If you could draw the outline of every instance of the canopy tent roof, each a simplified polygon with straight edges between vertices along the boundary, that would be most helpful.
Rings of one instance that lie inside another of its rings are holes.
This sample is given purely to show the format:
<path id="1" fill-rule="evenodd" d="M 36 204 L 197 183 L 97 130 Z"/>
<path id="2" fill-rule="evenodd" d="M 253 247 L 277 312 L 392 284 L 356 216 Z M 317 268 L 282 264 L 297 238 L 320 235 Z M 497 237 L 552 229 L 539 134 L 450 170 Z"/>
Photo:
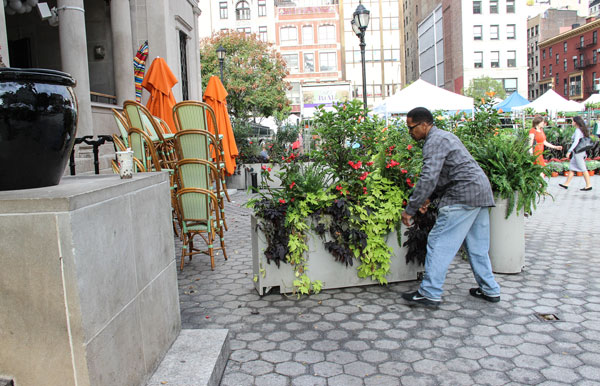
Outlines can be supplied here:
<path id="1" fill-rule="evenodd" d="M 503 112 L 511 112 L 513 107 L 525 105 L 530 103 L 528 100 L 515 91 L 510 96 L 500 103 L 493 107 L 498 110 L 502 109 Z"/>
<path id="2" fill-rule="evenodd" d="M 600 94 L 596 93 L 597 94 L 593 94 L 587 99 L 583 102 L 582 103 L 585 107 L 585 104 L 590 103 L 600 103 Z"/>
<path id="3" fill-rule="evenodd" d="M 512 111 L 523 111 L 524 109 L 531 108 L 536 112 L 543 112 L 550 111 L 554 112 L 559 111 L 583 111 L 585 108 L 583 104 L 567 100 L 551 89 L 545 92 L 545 93 L 529 104 L 513 107 Z"/>
<path id="4" fill-rule="evenodd" d="M 374 113 L 382 115 L 407 113 L 415 107 L 425 107 L 432 111 L 437 110 L 447 110 L 454 111 L 461 110 L 472 111 L 474 106 L 472 98 L 457 94 L 433 85 L 419 78 L 418 80 L 398 92 L 385 100 L 373 109 Z"/>

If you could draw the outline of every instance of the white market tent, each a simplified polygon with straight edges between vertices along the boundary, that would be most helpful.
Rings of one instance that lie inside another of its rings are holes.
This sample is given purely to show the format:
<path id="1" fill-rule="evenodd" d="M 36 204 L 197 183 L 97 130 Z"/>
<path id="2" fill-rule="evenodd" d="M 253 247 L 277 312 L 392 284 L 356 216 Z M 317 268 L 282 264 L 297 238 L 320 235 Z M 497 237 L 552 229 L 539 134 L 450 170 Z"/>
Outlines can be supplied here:
<path id="1" fill-rule="evenodd" d="M 436 110 L 459 111 L 472 111 L 474 107 L 473 99 L 435 86 L 421 79 L 419 79 L 413 83 L 392 96 L 387 98 L 373 109 L 373 112 L 379 115 L 404 114 L 416 107 L 424 107 L 432 111 Z"/>
<path id="2" fill-rule="evenodd" d="M 554 112 L 563 111 L 568 112 L 579 111 L 583 111 L 585 108 L 583 104 L 573 101 L 567 100 L 551 89 L 549 90 L 532 102 L 528 104 L 514 107 L 512 109 L 513 112 L 520 112 L 531 107 L 536 112 Z"/>
<path id="3" fill-rule="evenodd" d="M 600 94 L 596 93 L 597 94 L 593 94 L 587 99 L 583 102 L 582 103 L 585 107 L 585 104 L 592 103 L 600 103 Z"/>

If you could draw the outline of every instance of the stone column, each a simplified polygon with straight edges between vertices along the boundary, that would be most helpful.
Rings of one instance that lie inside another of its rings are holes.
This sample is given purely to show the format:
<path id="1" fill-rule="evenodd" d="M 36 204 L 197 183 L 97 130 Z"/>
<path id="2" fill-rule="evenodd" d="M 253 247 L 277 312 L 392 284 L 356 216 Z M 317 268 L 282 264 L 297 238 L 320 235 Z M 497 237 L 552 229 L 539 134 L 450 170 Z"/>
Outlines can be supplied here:
<path id="1" fill-rule="evenodd" d="M 110 1 L 111 22 L 113 53 L 113 63 L 117 103 L 121 107 L 125 100 L 135 100 L 135 92 L 133 62 L 134 53 L 131 48 L 133 46 L 131 25 L 130 4 L 128 0 Z"/>
<path id="2" fill-rule="evenodd" d="M 6 17 L 3 4 L 0 4 L 0 18 L 3 22 L 0 26 L 0 55 L 2 58 L 2 62 L 8 67 L 10 62 L 9 61 L 9 55 L 7 35 L 6 26 Z"/>
<path id="3" fill-rule="evenodd" d="M 62 66 L 62 70 L 72 75 L 78 83 L 74 89 L 78 102 L 78 126 L 77 137 L 94 134 L 91 106 L 87 42 L 86 38 L 85 17 L 83 0 L 58 0 L 57 5 L 59 20 L 59 36 Z"/>

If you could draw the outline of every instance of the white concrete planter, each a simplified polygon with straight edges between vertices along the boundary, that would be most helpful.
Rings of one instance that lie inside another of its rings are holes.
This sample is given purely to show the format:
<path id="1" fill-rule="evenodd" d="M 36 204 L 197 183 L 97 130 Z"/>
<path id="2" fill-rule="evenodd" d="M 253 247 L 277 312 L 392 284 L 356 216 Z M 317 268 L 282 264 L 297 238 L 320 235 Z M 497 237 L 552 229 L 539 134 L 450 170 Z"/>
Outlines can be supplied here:
<path id="1" fill-rule="evenodd" d="M 333 256 L 325 250 L 322 240 L 319 236 L 309 233 L 308 241 L 307 274 L 311 280 L 320 280 L 323 284 L 323 289 L 328 289 L 378 284 L 378 282 L 367 278 L 360 278 L 357 273 L 358 261 L 354 260 L 354 266 L 348 266 L 335 260 Z M 288 293 L 293 291 L 294 273 L 291 264 L 281 263 L 279 269 L 275 263 L 268 263 L 263 251 L 267 248 L 265 235 L 257 226 L 257 220 L 254 214 L 251 218 L 252 249 L 253 263 L 253 274 L 255 286 L 259 294 L 262 295 L 274 287 L 279 287 L 281 293 Z M 424 271 L 424 267 L 416 264 L 407 264 L 405 259 L 407 248 L 398 246 L 396 231 L 388 234 L 387 243 L 393 250 L 390 271 L 387 277 L 388 282 L 412 281 L 417 279 L 419 273 Z M 401 232 L 406 231 L 402 225 Z"/>
<path id="2" fill-rule="evenodd" d="M 518 215 L 515 208 L 509 218 L 505 218 L 508 203 L 506 199 L 496 199 L 496 207 L 490 208 L 490 247 L 489 254 L 493 272 L 500 273 L 512 274 L 521 272 L 524 265 L 525 249 L 524 226 L 524 213 L 521 211 Z"/>

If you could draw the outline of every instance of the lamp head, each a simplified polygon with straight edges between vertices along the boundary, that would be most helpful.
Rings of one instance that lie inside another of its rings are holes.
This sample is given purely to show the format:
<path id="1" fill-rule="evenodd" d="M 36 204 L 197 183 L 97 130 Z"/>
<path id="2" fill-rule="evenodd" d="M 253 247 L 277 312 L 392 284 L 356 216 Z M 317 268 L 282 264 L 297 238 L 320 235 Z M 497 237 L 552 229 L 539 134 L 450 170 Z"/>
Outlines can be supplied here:
<path id="1" fill-rule="evenodd" d="M 359 28 L 355 21 L 356 20 L 351 20 L 351 24 L 353 32 L 358 36 L 359 36 L 359 38 L 362 33 Z"/>
<path id="2" fill-rule="evenodd" d="M 224 60 L 225 56 L 225 50 L 221 44 L 216 50 L 218 58 L 220 61 Z"/>
<path id="3" fill-rule="evenodd" d="M 364 32 L 367 28 L 369 23 L 370 13 L 370 11 L 365 8 L 360 2 L 353 14 L 353 20 L 360 30 Z"/>

